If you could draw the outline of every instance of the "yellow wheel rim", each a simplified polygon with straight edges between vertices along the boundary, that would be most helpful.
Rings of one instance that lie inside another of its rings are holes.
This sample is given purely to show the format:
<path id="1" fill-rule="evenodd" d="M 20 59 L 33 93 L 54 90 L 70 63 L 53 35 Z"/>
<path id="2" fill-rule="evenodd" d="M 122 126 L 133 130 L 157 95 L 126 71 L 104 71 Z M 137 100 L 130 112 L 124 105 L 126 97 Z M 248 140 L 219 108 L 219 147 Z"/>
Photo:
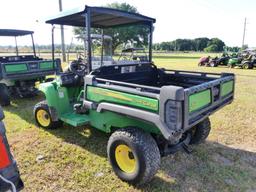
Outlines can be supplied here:
<path id="1" fill-rule="evenodd" d="M 49 126 L 51 121 L 50 118 L 49 113 L 46 111 L 42 109 L 38 110 L 36 115 L 38 123 L 44 127 L 45 127 Z"/>
<path id="2" fill-rule="evenodd" d="M 119 167 L 123 172 L 128 173 L 133 173 L 135 171 L 136 167 L 136 161 L 131 149 L 127 145 L 121 144 L 122 145 L 118 145 L 115 151 L 115 155 L 116 161 Z"/>

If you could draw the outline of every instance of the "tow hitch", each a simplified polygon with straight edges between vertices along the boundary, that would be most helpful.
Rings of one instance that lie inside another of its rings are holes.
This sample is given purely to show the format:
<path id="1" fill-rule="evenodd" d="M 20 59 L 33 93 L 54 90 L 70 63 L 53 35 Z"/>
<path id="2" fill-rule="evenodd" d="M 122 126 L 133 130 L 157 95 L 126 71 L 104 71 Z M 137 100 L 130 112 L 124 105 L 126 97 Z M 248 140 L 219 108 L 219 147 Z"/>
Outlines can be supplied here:
<path id="1" fill-rule="evenodd" d="M 167 144 L 164 149 L 162 155 L 162 156 L 166 156 L 168 155 L 173 154 L 181 150 L 183 150 L 187 153 L 189 154 L 192 153 L 192 149 L 189 145 L 189 144 L 191 140 L 191 134 L 189 131 L 184 137 L 181 142 L 180 142 L 177 144 L 173 145 L 169 145 Z"/>

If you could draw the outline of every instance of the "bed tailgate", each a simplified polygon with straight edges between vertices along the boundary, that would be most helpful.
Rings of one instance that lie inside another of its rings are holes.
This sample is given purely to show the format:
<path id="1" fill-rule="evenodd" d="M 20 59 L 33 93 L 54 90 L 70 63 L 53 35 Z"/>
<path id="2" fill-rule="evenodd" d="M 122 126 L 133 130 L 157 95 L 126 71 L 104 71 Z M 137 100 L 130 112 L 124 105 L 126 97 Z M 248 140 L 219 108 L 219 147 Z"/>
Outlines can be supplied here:
<path id="1" fill-rule="evenodd" d="M 10 79 L 17 80 L 15 79 L 21 80 L 19 79 L 35 78 L 44 77 L 44 76 L 53 74 L 59 71 L 60 67 L 60 61 L 56 59 L 54 63 L 52 60 L 39 60 L 37 61 L 29 61 L 15 62 L 1 63 L 1 71 L 2 77 L 6 79 Z"/>
<path id="2" fill-rule="evenodd" d="M 184 128 L 187 129 L 195 125 L 202 120 L 219 109 L 226 105 L 231 103 L 234 98 L 235 82 L 235 75 L 227 73 L 223 73 L 220 78 L 195 86 L 188 88 L 184 90 L 185 94 L 184 101 Z"/>

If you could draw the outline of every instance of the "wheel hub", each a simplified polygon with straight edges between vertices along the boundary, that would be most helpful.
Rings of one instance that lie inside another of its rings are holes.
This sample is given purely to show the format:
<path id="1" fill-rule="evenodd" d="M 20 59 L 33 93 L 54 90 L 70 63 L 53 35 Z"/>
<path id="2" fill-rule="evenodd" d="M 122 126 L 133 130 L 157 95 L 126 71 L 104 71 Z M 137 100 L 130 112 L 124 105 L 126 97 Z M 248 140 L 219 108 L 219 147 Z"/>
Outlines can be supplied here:
<path id="1" fill-rule="evenodd" d="M 119 167 L 123 172 L 128 173 L 133 173 L 135 171 L 136 167 L 136 158 L 135 160 L 134 155 L 130 147 L 126 146 L 128 145 L 120 144 L 122 145 L 118 145 L 115 151 L 115 155 L 116 161 Z"/>
<path id="2" fill-rule="evenodd" d="M 37 115 L 37 119 L 40 124 L 45 127 L 49 126 L 50 124 L 50 118 L 48 112 L 44 110 L 40 109 L 39 111 L 38 109 Z"/>

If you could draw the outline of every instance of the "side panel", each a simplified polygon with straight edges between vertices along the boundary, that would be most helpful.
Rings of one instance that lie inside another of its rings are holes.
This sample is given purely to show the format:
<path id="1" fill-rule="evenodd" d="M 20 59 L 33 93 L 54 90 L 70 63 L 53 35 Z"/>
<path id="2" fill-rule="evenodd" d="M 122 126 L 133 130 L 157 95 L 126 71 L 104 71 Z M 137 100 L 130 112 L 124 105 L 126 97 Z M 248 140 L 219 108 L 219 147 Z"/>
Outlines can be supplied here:
<path id="1" fill-rule="evenodd" d="M 39 65 L 39 68 L 42 69 L 53 69 L 54 67 L 54 65 L 52 61 L 43 61 L 45 62 L 41 62 Z M 54 63 L 56 63 L 55 61 Z"/>
<path id="2" fill-rule="evenodd" d="M 113 103 L 126 105 L 151 111 L 157 112 L 158 110 L 158 100 L 156 99 L 136 95 L 122 92 L 118 91 L 115 91 L 107 89 L 90 86 L 87 86 L 87 99 L 91 101 L 98 102 L 109 102 Z"/>
<path id="3" fill-rule="evenodd" d="M 26 64 L 16 64 L 14 65 L 5 65 L 5 71 L 8 73 L 13 73 L 22 72 L 26 72 L 28 69 Z"/>
<path id="4" fill-rule="evenodd" d="M 200 109 L 210 104 L 211 102 L 211 92 L 208 88 L 208 90 L 203 91 L 193 94 L 189 96 L 189 112 L 192 112 Z"/>
<path id="5" fill-rule="evenodd" d="M 94 110 L 90 110 L 89 114 L 90 120 L 90 125 L 102 131 L 107 132 L 111 132 L 111 127 L 117 128 L 121 128 L 130 126 L 134 126 L 142 128 L 144 131 L 152 133 L 159 134 L 160 133 L 159 129 L 155 126 L 149 123 L 126 116 L 121 115 L 116 113 L 105 111 L 101 113 L 98 112 Z"/>
<path id="6" fill-rule="evenodd" d="M 231 93 L 233 90 L 234 81 L 230 81 L 223 83 L 221 86 L 221 91 L 220 94 L 221 92 L 221 97 L 223 97 Z"/>

